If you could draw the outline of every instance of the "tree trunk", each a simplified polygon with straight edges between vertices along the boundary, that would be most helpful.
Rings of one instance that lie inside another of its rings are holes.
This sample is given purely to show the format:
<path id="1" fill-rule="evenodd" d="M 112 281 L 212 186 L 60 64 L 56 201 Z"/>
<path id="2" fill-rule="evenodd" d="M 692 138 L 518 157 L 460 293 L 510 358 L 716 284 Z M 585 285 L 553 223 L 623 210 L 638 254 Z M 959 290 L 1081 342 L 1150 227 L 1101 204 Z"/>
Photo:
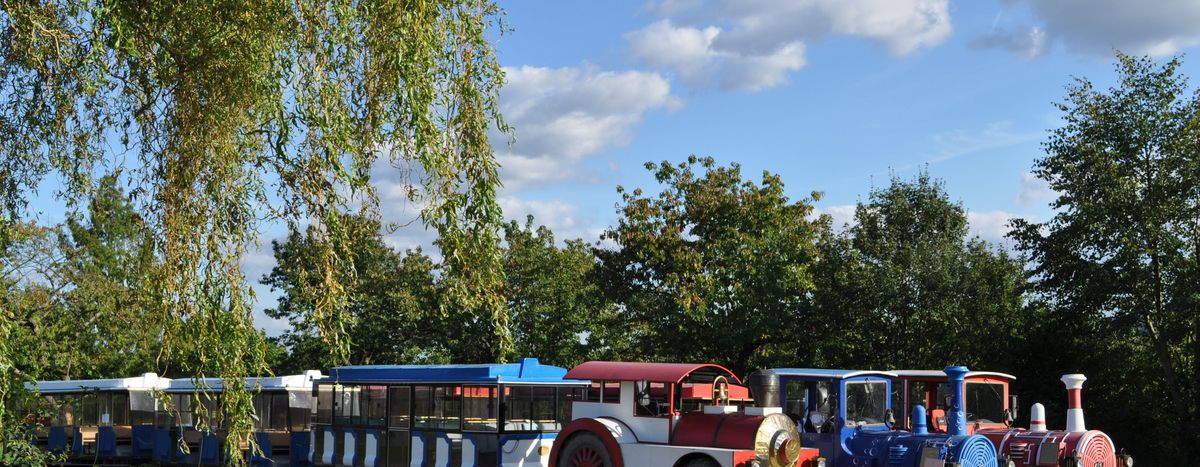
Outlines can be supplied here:
<path id="1" fill-rule="evenodd" d="M 1154 317 L 1146 313 L 1144 320 L 1151 338 L 1161 369 L 1164 375 L 1168 391 L 1174 406 L 1177 419 L 1182 422 L 1192 419 L 1188 410 L 1186 401 L 1178 385 L 1172 360 L 1167 345 L 1163 340 L 1154 322 Z M 1163 298 L 1161 264 L 1159 255 L 1157 251 L 1152 257 L 1152 267 L 1154 278 L 1154 314 L 1160 316 L 1163 312 Z M 1178 433 L 1180 444 L 1185 457 L 1188 455 L 1190 450 L 1184 441 L 1189 437 L 1186 429 Z M 1187 459 L 1185 458 L 1183 465 L 1188 465 Z"/>

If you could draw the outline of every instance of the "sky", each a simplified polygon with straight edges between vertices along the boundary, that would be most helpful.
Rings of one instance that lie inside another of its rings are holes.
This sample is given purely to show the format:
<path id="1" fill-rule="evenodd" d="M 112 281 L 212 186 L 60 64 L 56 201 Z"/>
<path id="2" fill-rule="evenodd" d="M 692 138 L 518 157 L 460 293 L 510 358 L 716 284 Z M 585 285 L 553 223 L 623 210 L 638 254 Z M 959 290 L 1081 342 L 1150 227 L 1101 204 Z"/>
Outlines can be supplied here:
<path id="1" fill-rule="evenodd" d="M 885 187 L 892 176 L 911 178 L 924 169 L 944 182 L 949 195 L 967 209 L 973 235 L 1002 244 L 1009 218 L 1048 219 L 1054 193 L 1029 173 L 1050 130 L 1059 125 L 1061 114 L 1055 107 L 1076 77 L 1085 77 L 1105 89 L 1115 81 L 1113 50 L 1164 59 L 1183 54 L 1185 75 L 1200 76 L 1200 58 L 1189 57 L 1200 45 L 1200 0 L 699 0 L 601 1 L 526 0 L 501 3 L 509 31 L 494 41 L 508 80 L 500 95 L 503 113 L 516 132 L 515 144 L 494 137 L 504 185 L 499 198 L 507 218 L 523 220 L 528 213 L 562 237 L 593 241 L 616 220 L 617 186 L 659 189 L 643 164 L 648 161 L 683 161 L 690 155 L 712 156 L 721 164 L 740 163 L 745 177 L 756 180 L 764 170 L 781 175 L 793 200 L 821 191 L 818 211 L 832 215 L 836 226 L 851 221 L 853 206 L 875 187 Z M 385 220 L 411 225 L 416 215 L 383 169 L 378 182 Z M 268 244 L 287 233 L 278 228 L 263 231 L 263 248 L 246 256 L 243 267 L 255 282 L 274 265 Z M 387 236 L 387 242 L 399 249 L 428 245 L 433 237 L 416 223 Z M 260 310 L 274 305 L 275 295 L 259 285 L 256 322 L 272 336 L 287 329 L 287 323 L 270 320 Z"/>

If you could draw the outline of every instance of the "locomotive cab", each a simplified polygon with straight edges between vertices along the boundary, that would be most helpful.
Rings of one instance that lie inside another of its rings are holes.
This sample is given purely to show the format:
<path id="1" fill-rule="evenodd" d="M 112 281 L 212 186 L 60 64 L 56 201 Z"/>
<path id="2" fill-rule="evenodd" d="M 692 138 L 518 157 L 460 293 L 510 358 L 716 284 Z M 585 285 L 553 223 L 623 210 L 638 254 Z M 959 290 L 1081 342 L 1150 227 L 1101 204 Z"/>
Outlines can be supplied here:
<path id="1" fill-rule="evenodd" d="M 897 376 L 892 394 L 892 404 L 896 409 L 897 427 L 911 431 L 913 423 L 909 415 L 915 405 L 923 406 L 927 415 L 926 422 L 931 432 L 947 433 L 945 412 L 948 407 L 950 386 L 945 373 L 940 370 L 892 370 Z M 974 434 L 978 429 L 1006 429 L 1016 418 L 1016 396 L 1011 395 L 1010 385 L 1017 377 L 1005 373 L 978 371 L 971 371 L 966 374 L 963 389 L 967 428 L 968 433 Z"/>
<path id="2" fill-rule="evenodd" d="M 734 374 L 719 365 L 662 363 L 606 362 L 587 362 L 569 371 L 565 377 L 593 381 L 583 398 L 572 403 L 572 420 L 556 440 L 550 457 L 552 466 L 617 466 L 630 465 L 754 467 L 821 466 L 816 449 L 803 449 L 794 423 L 777 407 L 752 406 L 749 391 Z"/>
<path id="3" fill-rule="evenodd" d="M 816 447 L 825 458 L 833 460 L 838 466 L 838 459 L 851 455 L 845 442 L 861 431 L 885 431 L 891 429 L 891 417 L 890 392 L 894 374 L 889 372 L 824 369 L 781 368 L 756 372 L 751 378 L 777 377 L 779 382 L 778 387 L 783 413 L 797 423 L 803 445 Z"/>

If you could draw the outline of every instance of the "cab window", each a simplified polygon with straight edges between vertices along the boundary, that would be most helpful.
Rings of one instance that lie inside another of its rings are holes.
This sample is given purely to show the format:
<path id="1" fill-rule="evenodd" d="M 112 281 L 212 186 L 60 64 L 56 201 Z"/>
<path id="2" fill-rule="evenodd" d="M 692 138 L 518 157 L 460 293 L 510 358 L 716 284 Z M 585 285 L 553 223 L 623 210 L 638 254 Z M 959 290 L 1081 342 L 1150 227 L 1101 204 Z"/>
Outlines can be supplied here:
<path id="1" fill-rule="evenodd" d="M 1001 423 L 1005 422 L 1004 405 L 1004 388 L 1002 384 L 988 383 L 969 383 L 965 384 L 965 396 L 967 400 L 965 407 L 967 411 L 966 417 L 968 422 L 995 423 Z"/>
<path id="2" fill-rule="evenodd" d="M 846 393 L 846 426 L 883 424 L 886 416 L 887 402 L 889 395 L 887 389 L 887 383 L 883 381 L 858 381 L 845 383 Z"/>
<path id="3" fill-rule="evenodd" d="M 643 417 L 668 417 L 670 414 L 670 407 L 668 389 L 664 383 L 656 382 L 636 381 L 634 385 L 635 409 L 635 415 Z"/>

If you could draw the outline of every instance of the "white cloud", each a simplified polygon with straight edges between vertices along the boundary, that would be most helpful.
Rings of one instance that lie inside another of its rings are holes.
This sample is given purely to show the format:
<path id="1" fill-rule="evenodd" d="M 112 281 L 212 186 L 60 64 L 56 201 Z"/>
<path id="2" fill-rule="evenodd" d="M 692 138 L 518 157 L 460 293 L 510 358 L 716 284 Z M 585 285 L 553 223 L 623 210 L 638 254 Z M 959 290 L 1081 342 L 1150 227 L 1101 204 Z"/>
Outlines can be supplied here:
<path id="1" fill-rule="evenodd" d="M 855 223 L 855 214 L 857 205 L 851 204 L 847 205 L 818 206 L 814 208 L 813 217 L 821 215 L 830 215 L 833 229 L 840 230 Z"/>
<path id="2" fill-rule="evenodd" d="M 574 67 L 556 68 L 523 66 L 505 68 L 508 81 L 501 93 L 501 106 L 506 119 L 516 130 L 516 141 L 510 148 L 505 138 L 496 134 L 493 139 L 501 166 L 502 179 L 509 190 L 518 190 L 530 186 L 588 178 L 578 166 L 585 159 L 629 143 L 633 136 L 633 127 L 642 120 L 644 114 L 655 109 L 674 109 L 680 102 L 671 94 L 669 82 L 659 74 L 639 71 L 616 72 Z"/>
<path id="3" fill-rule="evenodd" d="M 625 36 L 634 57 L 650 66 L 672 70 L 693 84 L 717 84 L 726 89 L 758 90 L 785 83 L 789 74 L 806 66 L 806 44 L 835 34 L 866 38 L 874 41 L 896 56 L 907 55 L 919 49 L 938 45 L 952 34 L 948 0 L 768 0 L 746 1 L 720 0 L 666 0 L 650 8 L 663 18 Z"/>
<path id="4" fill-rule="evenodd" d="M 1009 0 L 1027 6 L 1035 19 L 1043 24 L 1046 37 L 1051 41 L 1059 41 L 1073 51 L 1109 55 L 1115 48 L 1134 55 L 1148 54 L 1155 56 L 1169 55 L 1200 43 L 1200 2 L 1192 0 Z M 991 45 L 1012 50 L 1004 41 L 996 41 Z"/>
<path id="5" fill-rule="evenodd" d="M 986 241 L 993 243 L 1005 245 L 1011 243 L 1005 236 L 1009 230 L 1008 224 L 1011 219 L 1018 216 L 1004 211 L 988 211 L 984 212 L 968 211 L 967 216 L 969 231 L 972 236 L 977 236 Z"/>
<path id="6" fill-rule="evenodd" d="M 934 143 L 939 149 L 922 163 L 937 163 L 980 152 L 993 150 L 1036 141 L 1043 136 L 1042 131 L 1015 131 L 1011 122 L 1003 121 L 989 124 L 982 128 L 967 130 L 956 130 L 935 134 L 932 138 Z"/>
<path id="7" fill-rule="evenodd" d="M 1020 189 L 1014 200 L 1015 203 L 1020 206 L 1027 206 L 1057 197 L 1057 193 L 1049 185 L 1046 181 L 1038 177 L 1032 173 L 1027 172 L 1021 175 Z"/>
<path id="8" fill-rule="evenodd" d="M 497 199 L 507 219 L 513 219 L 522 224 L 528 215 L 532 215 L 536 225 L 545 225 L 556 232 L 577 227 L 575 216 L 578 210 L 574 204 L 561 201 L 543 201 L 533 200 L 527 201 L 514 197 L 507 196 Z"/>
<path id="9" fill-rule="evenodd" d="M 1031 59 L 1039 57 L 1048 50 L 1049 44 L 1045 30 L 1036 26 L 1014 30 L 997 30 L 987 35 L 978 37 L 971 42 L 971 46 L 975 48 L 999 48 Z"/>
<path id="10" fill-rule="evenodd" d="M 766 53 L 759 54 L 714 48 L 714 41 L 722 31 L 713 25 L 702 29 L 689 26 L 676 26 L 666 18 L 639 30 L 626 34 L 633 56 L 645 64 L 654 67 L 674 70 L 680 77 L 695 85 L 717 82 L 722 88 L 753 91 L 775 86 L 785 82 L 788 73 L 803 68 L 806 64 L 804 43 L 798 41 L 788 42 Z"/>

